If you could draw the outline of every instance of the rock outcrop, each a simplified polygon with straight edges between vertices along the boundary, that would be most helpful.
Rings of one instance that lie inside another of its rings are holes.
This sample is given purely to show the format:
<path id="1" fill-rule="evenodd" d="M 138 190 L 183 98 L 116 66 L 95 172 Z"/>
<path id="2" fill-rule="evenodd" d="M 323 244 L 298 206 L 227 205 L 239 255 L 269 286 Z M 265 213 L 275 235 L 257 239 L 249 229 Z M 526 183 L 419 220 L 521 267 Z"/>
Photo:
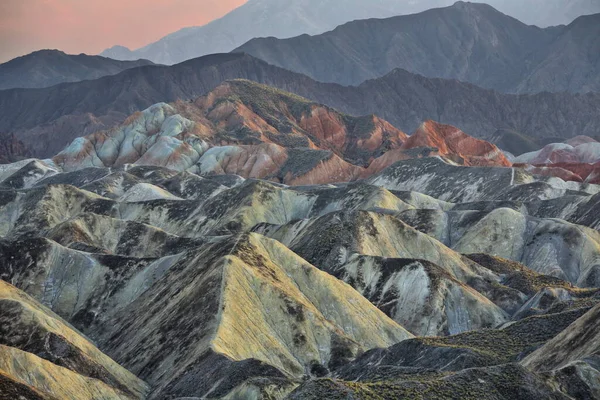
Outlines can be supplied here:
<path id="1" fill-rule="evenodd" d="M 471 166 L 483 166 L 508 167 L 513 165 L 498 147 L 488 142 L 476 139 L 466 134 L 456 127 L 440 124 L 430 120 L 423 123 L 403 144 L 398 150 L 391 150 L 372 162 L 364 176 L 369 176 L 379 172 L 396 162 L 413 158 L 437 156 L 444 157 L 460 165 Z"/>
<path id="2" fill-rule="evenodd" d="M 595 184 L 599 184 L 600 170 L 600 144 L 595 139 L 585 136 L 578 136 L 561 143 L 554 143 L 546 146 L 540 150 L 523 154 L 513 159 L 515 166 L 521 167 L 532 173 L 548 176 L 555 176 L 568 181 L 583 182 Z"/>
<path id="3" fill-rule="evenodd" d="M 532 164 L 557 164 L 561 163 L 570 164 L 585 163 L 592 164 L 600 161 L 600 143 L 591 138 L 583 136 L 579 136 L 568 140 L 564 143 L 554 143 L 546 146 L 540 150 L 523 154 L 516 158 L 514 162 Z"/>
<path id="4" fill-rule="evenodd" d="M 346 116 L 326 107 L 296 96 L 247 81 L 238 80 L 225 83 L 207 95 L 191 103 L 180 102 L 170 105 L 159 103 L 140 113 L 133 114 L 119 129 L 94 134 L 77 139 L 53 160 L 67 170 L 89 166 L 101 167 L 121 166 L 125 164 L 156 165 L 179 170 L 189 169 L 197 164 L 203 173 L 227 173 L 259 178 L 281 175 L 282 180 L 289 174 L 298 176 L 315 165 L 326 164 L 324 173 L 340 168 L 340 181 L 351 180 L 357 173 L 352 165 L 344 165 L 342 159 L 349 163 L 364 165 L 387 150 L 401 147 L 408 136 L 388 123 L 372 115 L 358 118 Z M 306 149 L 302 152 L 296 151 L 288 153 L 286 149 Z M 208 147 L 224 147 L 207 153 Z M 308 149 L 323 150 L 313 154 Z M 325 162 L 334 157 L 333 162 Z"/>

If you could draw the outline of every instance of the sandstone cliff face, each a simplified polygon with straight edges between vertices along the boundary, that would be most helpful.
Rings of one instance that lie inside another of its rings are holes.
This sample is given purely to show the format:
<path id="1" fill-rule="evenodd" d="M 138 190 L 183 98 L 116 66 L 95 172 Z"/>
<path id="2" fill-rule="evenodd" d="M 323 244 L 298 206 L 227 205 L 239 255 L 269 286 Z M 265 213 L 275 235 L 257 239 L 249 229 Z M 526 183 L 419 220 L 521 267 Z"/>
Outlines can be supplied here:
<path id="1" fill-rule="evenodd" d="M 427 157 L 444 157 L 449 160 L 460 165 L 471 166 L 484 166 L 509 167 L 513 165 L 498 147 L 488 142 L 471 137 L 456 127 L 440 124 L 430 120 L 425 122 L 404 142 L 400 148 L 390 150 L 380 157 L 374 160 L 363 174 L 364 177 L 368 177 L 381 171 L 398 161 Z"/>
<path id="2" fill-rule="evenodd" d="M 450 126 L 440 124 L 430 120 L 423 123 L 417 130 L 402 146 L 403 149 L 409 149 L 423 147 L 432 147 L 437 149 L 438 153 L 442 156 L 447 156 L 451 158 L 456 158 L 459 163 L 469 166 L 494 166 L 498 167 L 503 166 L 510 167 L 511 163 L 495 145 L 469 136 L 457 128 Z"/>

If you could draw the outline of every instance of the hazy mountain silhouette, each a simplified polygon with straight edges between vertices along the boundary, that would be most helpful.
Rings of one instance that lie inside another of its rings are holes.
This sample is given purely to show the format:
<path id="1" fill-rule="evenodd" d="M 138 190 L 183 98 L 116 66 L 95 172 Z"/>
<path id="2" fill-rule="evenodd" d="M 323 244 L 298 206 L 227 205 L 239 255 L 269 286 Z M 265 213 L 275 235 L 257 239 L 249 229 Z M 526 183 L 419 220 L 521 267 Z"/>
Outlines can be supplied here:
<path id="1" fill-rule="evenodd" d="M 367 79 L 379 77 L 396 68 L 401 68 L 430 77 L 457 79 L 505 92 L 575 91 L 573 92 L 599 91 L 598 72 L 600 48 L 600 14 L 578 18 L 571 25 L 543 29 L 527 25 L 484 4 L 458 2 L 451 7 L 428 10 L 423 13 L 380 20 L 374 19 L 350 22 L 322 35 L 314 36 L 305 35 L 283 40 L 272 38 L 254 39 L 235 50 L 253 55 L 275 65 L 308 75 L 317 80 L 345 84 L 358 84 Z"/>
<path id="2" fill-rule="evenodd" d="M 77 55 L 70 55 L 58 50 L 41 50 L 9 61 L 0 65 L 0 90 L 14 88 L 42 88 L 65 82 L 73 82 L 91 79 L 96 79 L 108 75 L 113 75 L 130 68 L 152 64 L 149 60 L 126 61 L 119 61 L 104 57 L 81 54 Z"/>

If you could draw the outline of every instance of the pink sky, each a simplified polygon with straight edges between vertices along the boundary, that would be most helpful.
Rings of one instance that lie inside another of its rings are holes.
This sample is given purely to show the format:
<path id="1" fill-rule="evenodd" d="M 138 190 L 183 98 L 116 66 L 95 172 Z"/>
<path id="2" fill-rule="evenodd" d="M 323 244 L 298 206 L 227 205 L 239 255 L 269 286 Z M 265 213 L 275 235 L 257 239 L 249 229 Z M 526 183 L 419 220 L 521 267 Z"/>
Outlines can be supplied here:
<path id="1" fill-rule="evenodd" d="M 41 49 L 59 49 L 69 53 L 77 54 L 81 53 L 96 54 L 109 47 L 118 44 L 133 48 L 141 47 L 183 27 L 202 25 L 243 4 L 247 0 L 0 0 L 0 62 Z"/>

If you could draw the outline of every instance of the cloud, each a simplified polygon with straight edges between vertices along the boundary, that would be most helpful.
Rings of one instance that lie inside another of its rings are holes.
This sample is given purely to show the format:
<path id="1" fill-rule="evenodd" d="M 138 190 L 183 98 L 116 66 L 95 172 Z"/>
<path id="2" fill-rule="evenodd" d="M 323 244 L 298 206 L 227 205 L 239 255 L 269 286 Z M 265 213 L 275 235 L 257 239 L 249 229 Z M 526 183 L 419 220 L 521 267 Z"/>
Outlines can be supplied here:
<path id="1" fill-rule="evenodd" d="M 141 47 L 183 27 L 202 25 L 243 4 L 246 0 L 0 0 L 0 62 L 40 49 L 49 48 L 62 50 L 68 53 L 81 53 L 96 54 L 113 45 L 118 44 L 133 48 Z"/>

